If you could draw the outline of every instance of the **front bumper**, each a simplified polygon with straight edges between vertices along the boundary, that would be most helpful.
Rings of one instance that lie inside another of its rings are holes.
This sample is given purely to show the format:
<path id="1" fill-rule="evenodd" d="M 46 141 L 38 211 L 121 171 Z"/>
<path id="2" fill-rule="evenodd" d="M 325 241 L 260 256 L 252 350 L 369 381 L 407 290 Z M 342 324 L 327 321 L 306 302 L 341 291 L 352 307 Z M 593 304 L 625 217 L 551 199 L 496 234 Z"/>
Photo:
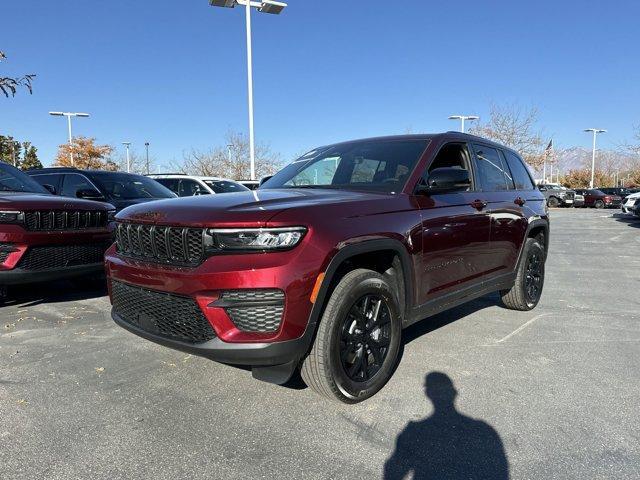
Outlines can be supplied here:
<path id="1" fill-rule="evenodd" d="M 305 353 L 310 343 L 306 334 L 299 338 L 287 341 L 266 343 L 227 343 L 217 337 L 209 341 L 197 344 L 188 343 L 154 334 L 140 328 L 122 319 L 117 313 L 112 310 L 111 316 L 118 325 L 141 337 L 158 344 L 223 363 L 255 367 L 280 365 L 299 360 Z"/>
<path id="2" fill-rule="evenodd" d="M 104 264 L 101 262 L 90 264 L 51 269 L 33 271 L 17 268 L 12 270 L 0 271 L 0 285 L 13 285 L 44 282 L 71 278 L 104 272 Z"/>
<path id="3" fill-rule="evenodd" d="M 151 295 L 155 293 L 176 296 L 189 299 L 196 304 L 221 341 L 229 343 L 268 343 L 288 341 L 301 337 L 306 330 L 313 305 L 310 295 L 321 266 L 316 249 L 302 243 L 295 249 L 281 252 L 227 255 L 219 255 L 208 258 L 197 267 L 182 267 L 156 264 L 118 255 L 113 245 L 107 252 L 105 258 L 110 288 L 114 282 L 149 291 Z M 258 291 L 270 290 L 283 292 L 280 309 L 281 319 L 277 328 L 254 329 L 244 328 L 233 315 L 229 303 L 224 301 L 230 292 L 247 292 L 251 290 Z M 143 297 L 140 301 L 141 309 L 150 302 Z"/>

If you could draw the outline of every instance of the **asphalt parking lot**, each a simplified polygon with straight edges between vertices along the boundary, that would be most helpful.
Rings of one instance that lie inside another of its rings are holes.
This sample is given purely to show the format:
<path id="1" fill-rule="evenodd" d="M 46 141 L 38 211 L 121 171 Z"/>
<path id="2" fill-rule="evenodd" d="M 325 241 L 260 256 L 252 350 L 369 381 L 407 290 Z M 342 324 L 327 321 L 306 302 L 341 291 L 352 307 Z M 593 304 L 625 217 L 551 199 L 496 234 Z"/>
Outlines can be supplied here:
<path id="1" fill-rule="evenodd" d="M 285 388 L 255 381 L 247 372 L 167 349 L 143 340 L 114 325 L 109 316 L 109 303 L 103 291 L 89 289 L 69 294 L 70 284 L 59 283 L 19 290 L 15 301 L 0 309 L 0 479 L 237 478 L 398 478 L 413 469 L 415 478 L 457 478 L 580 479 L 640 477 L 640 260 L 640 220 L 617 218 L 616 211 L 552 210 L 552 234 L 545 289 L 540 305 L 532 312 L 513 312 L 500 307 L 496 296 L 487 297 L 420 323 L 406 332 L 404 354 L 393 380 L 377 395 L 359 406 L 328 403 L 306 388 Z"/>

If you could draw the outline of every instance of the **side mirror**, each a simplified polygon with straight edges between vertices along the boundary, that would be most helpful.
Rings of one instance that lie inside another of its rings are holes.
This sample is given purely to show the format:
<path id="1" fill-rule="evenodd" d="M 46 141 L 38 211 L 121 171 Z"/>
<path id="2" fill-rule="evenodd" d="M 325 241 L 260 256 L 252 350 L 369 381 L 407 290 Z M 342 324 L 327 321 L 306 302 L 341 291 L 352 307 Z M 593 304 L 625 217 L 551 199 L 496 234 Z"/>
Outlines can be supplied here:
<path id="1" fill-rule="evenodd" d="M 259 182 L 259 186 L 261 186 L 267 181 L 272 178 L 273 175 L 269 175 L 261 178 Z"/>
<path id="2" fill-rule="evenodd" d="M 78 198 L 97 201 L 105 201 L 105 197 L 99 191 L 92 189 L 80 189 L 76 191 L 76 197 Z"/>
<path id="3" fill-rule="evenodd" d="M 420 185 L 418 192 L 426 194 L 437 193 L 441 193 L 467 190 L 471 186 L 471 182 L 468 170 L 464 169 L 447 167 L 443 168 L 437 168 L 430 172 L 425 185 Z"/>
<path id="4" fill-rule="evenodd" d="M 53 185 L 47 184 L 43 184 L 42 186 L 48 191 L 52 194 L 55 195 L 57 194 L 56 189 Z"/>
<path id="5" fill-rule="evenodd" d="M 538 187 L 539 191 L 543 192 L 547 191 L 547 188 L 545 186 L 541 185 L 539 186 Z"/>

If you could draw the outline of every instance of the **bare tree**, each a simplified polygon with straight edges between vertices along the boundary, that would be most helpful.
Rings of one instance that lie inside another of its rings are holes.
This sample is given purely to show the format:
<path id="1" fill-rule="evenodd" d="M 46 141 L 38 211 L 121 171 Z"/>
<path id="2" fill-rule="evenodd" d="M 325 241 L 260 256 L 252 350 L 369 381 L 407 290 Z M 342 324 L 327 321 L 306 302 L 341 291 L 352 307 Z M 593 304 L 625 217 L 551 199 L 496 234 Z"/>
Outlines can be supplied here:
<path id="1" fill-rule="evenodd" d="M 36 75 L 34 74 L 29 74 L 21 77 L 4 77 L 0 76 L 0 91 L 8 98 L 10 95 L 14 97 L 19 87 L 26 87 L 30 94 L 32 93 L 32 82 Z M 0 50 L 0 61 L 6 59 L 6 55 Z"/>
<path id="2" fill-rule="evenodd" d="M 470 129 L 470 133 L 490 139 L 514 149 L 519 152 L 534 169 L 540 169 L 544 161 L 545 155 L 545 143 L 542 137 L 542 133 L 537 128 L 538 113 L 536 108 L 526 109 L 512 105 L 502 106 L 491 105 L 489 120 L 483 123 L 479 123 Z"/>
<path id="3" fill-rule="evenodd" d="M 146 156 L 138 154 L 134 148 L 130 148 L 129 153 L 129 159 L 130 173 L 143 174 L 147 174 L 147 167 Z M 111 161 L 117 170 L 125 172 L 127 171 L 127 161 L 126 152 L 121 152 L 116 156 L 111 158 Z M 152 156 L 149 159 L 149 173 L 153 173 L 155 169 L 155 162 Z"/>
<path id="4" fill-rule="evenodd" d="M 224 177 L 239 180 L 248 179 L 250 175 L 249 145 L 248 138 L 237 132 L 229 131 L 225 136 L 225 144 L 206 151 L 192 150 L 184 156 L 183 164 L 178 167 L 182 172 L 195 175 Z M 255 148 L 255 165 L 257 178 L 275 173 L 281 168 L 282 164 L 279 154 L 271 151 L 270 146 L 263 144 L 257 144 Z"/>

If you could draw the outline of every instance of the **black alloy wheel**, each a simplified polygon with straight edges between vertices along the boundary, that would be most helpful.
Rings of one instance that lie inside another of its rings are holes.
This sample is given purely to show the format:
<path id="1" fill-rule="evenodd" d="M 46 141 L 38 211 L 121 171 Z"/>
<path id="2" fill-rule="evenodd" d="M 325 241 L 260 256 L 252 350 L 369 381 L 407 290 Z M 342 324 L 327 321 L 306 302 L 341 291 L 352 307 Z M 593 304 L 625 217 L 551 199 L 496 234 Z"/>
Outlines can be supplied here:
<path id="1" fill-rule="evenodd" d="M 525 276 L 525 291 L 529 302 L 537 303 L 541 294 L 543 277 L 542 271 L 543 261 L 539 251 L 532 251 L 528 257 Z"/>
<path id="2" fill-rule="evenodd" d="M 362 297 L 354 303 L 343 322 L 341 329 L 340 346 L 339 344 L 341 364 L 347 377 L 354 382 L 362 382 L 367 381 L 375 376 L 382 366 L 389 350 L 391 331 L 391 314 L 384 298 L 374 294 L 369 294 Z"/>

